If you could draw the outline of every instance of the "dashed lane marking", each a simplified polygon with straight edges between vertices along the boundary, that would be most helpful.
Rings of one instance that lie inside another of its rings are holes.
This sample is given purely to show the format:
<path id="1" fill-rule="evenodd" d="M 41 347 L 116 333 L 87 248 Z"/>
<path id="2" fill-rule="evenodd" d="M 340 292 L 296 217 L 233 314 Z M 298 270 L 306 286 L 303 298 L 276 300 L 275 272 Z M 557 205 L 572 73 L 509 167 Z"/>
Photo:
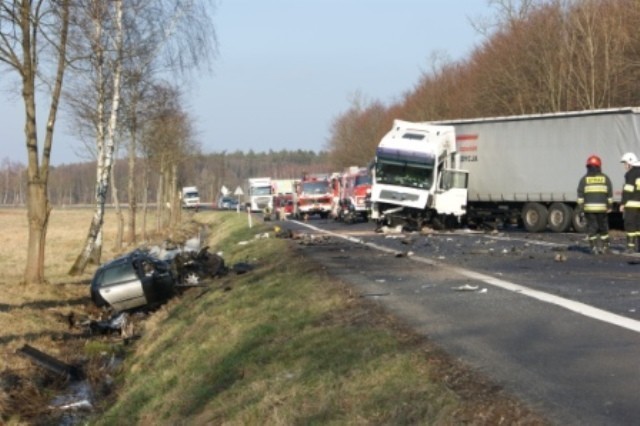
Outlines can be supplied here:
<path id="1" fill-rule="evenodd" d="M 433 266 L 437 266 L 474 280 L 480 281 L 486 284 L 526 296 L 547 303 L 552 304 L 587 317 L 640 333 L 640 321 L 632 319 L 619 315 L 579 302 L 564 298 L 508 281 L 496 278 L 492 276 L 439 262 L 424 257 L 413 255 L 409 259 Z M 306 223 L 296 222 L 301 225 L 316 231 L 355 243 L 364 245 L 386 253 L 397 254 L 398 250 L 391 249 L 380 245 L 349 236 L 322 229 Z"/>

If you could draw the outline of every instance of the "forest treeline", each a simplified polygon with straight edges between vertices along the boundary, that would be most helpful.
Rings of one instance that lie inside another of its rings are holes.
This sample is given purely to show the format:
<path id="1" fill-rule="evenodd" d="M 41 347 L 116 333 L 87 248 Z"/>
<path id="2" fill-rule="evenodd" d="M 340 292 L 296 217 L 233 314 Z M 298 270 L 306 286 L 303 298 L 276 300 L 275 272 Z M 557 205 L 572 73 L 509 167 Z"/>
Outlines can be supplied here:
<path id="1" fill-rule="evenodd" d="M 198 186 L 202 202 L 214 202 L 220 194 L 223 185 L 233 191 L 250 177 L 269 176 L 275 179 L 292 179 L 301 177 L 303 173 L 324 173 L 330 171 L 327 153 L 301 150 L 293 151 L 282 151 L 218 153 L 194 155 L 184 160 L 178 181 L 178 186 Z M 48 191 L 50 202 L 57 206 L 82 204 L 89 205 L 95 203 L 96 162 L 85 162 L 52 167 Z M 0 163 L 0 205 L 21 205 L 25 204 L 26 182 L 26 166 L 6 159 Z M 138 200 L 146 199 L 154 202 L 157 198 L 155 183 L 160 176 L 153 171 L 153 166 L 140 159 L 136 167 L 136 181 L 149 183 L 135 187 Z M 127 161 L 116 159 L 113 169 L 114 185 L 116 189 L 127 188 Z M 128 203 L 127 191 L 119 191 L 120 202 Z M 152 177 L 143 179 L 145 173 Z"/>
<path id="2" fill-rule="evenodd" d="M 376 100 L 368 101 L 362 97 L 355 99 L 349 109 L 334 121 L 328 146 L 331 164 L 338 169 L 355 162 L 364 164 L 372 158 L 377 144 L 396 118 L 411 121 L 429 121 L 558 112 L 632 106 L 640 104 L 640 0 L 493 0 L 488 2 L 494 9 L 491 21 L 473 23 L 484 36 L 482 43 L 474 48 L 468 57 L 455 61 L 436 55 L 432 56 L 431 69 L 425 72 L 415 86 L 394 103 L 388 106 Z"/>
<path id="3" fill-rule="evenodd" d="M 371 161 L 377 144 L 396 118 L 412 121 L 424 121 L 556 112 L 640 105 L 640 0 L 492 0 L 487 3 L 493 8 L 490 20 L 474 23 L 484 40 L 464 59 L 453 61 L 441 55 L 432 55 L 431 68 L 423 73 L 419 81 L 396 101 L 390 104 L 356 95 L 347 111 L 336 114 L 324 152 L 296 151 L 194 154 L 180 161 L 178 185 L 197 185 L 205 201 L 214 200 L 223 184 L 232 190 L 250 176 L 270 176 L 274 178 L 294 178 L 306 173 L 337 171 L 352 165 L 366 165 Z M 95 162 L 53 167 L 48 189 L 52 204 L 92 203 L 94 199 Z M 0 203 L 5 204 L 24 204 L 24 166 L 4 159 L 0 164 Z M 149 200 L 155 200 L 154 168 L 141 158 L 135 170 L 147 170 L 151 175 L 136 190 L 137 197 L 146 192 Z M 114 170 L 115 187 L 125 187 L 126 171 L 125 161 L 116 160 Z M 121 201 L 127 202 L 127 194 L 121 191 Z"/>

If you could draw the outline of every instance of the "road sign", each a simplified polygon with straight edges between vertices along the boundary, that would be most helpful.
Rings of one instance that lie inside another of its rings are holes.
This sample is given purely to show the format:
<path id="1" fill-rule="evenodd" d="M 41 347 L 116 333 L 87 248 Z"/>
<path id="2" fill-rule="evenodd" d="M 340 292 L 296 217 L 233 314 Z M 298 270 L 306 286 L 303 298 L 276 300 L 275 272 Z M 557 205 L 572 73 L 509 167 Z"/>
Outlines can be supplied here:
<path id="1" fill-rule="evenodd" d="M 240 186 L 238 186 L 234 192 L 234 195 L 240 196 L 238 195 L 243 195 L 243 192 Z"/>

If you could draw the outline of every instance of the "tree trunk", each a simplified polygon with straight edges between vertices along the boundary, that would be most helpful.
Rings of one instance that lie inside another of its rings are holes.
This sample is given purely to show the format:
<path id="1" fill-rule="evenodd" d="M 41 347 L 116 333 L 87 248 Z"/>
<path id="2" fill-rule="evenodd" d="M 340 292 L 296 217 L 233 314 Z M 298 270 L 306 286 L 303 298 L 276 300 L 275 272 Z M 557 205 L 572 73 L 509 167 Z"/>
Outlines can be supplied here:
<path id="1" fill-rule="evenodd" d="M 115 157 L 114 160 L 114 166 L 111 171 L 110 175 L 111 187 L 111 193 L 115 211 L 117 223 L 117 233 L 116 238 L 114 244 L 114 248 L 119 251 L 123 245 L 124 223 L 124 218 L 122 210 L 119 202 L 118 191 L 116 183 L 115 172 Z"/>
<path id="2" fill-rule="evenodd" d="M 122 22 L 122 4 L 120 0 L 115 1 L 117 15 L 116 20 L 115 45 L 117 56 L 114 63 L 115 67 L 112 74 L 113 87 L 109 119 L 107 127 L 108 134 L 104 143 L 98 134 L 98 158 L 96 192 L 96 207 L 85 246 L 69 272 L 70 276 L 82 273 L 90 261 L 99 263 L 102 244 L 102 228 L 104 217 L 104 208 L 109 185 L 115 148 L 115 144 L 118 110 L 120 98 L 120 89 L 122 65 L 122 39 L 123 35 Z M 102 78 L 106 74 L 102 68 L 102 60 L 98 70 L 98 78 Z M 99 22 L 97 22 L 96 32 L 99 33 L 102 29 Z M 98 108 L 103 107 L 105 103 L 99 103 Z M 103 121 L 99 120 L 99 127 Z"/>
<path id="3" fill-rule="evenodd" d="M 162 228 L 163 203 L 163 181 L 164 177 L 162 168 L 162 164 L 161 167 L 160 173 L 158 176 L 158 184 L 156 198 L 156 232 L 159 232 Z"/>
<path id="4" fill-rule="evenodd" d="M 147 236 L 146 232 L 147 222 L 148 200 L 149 183 L 148 170 L 148 161 L 147 161 L 143 170 L 142 185 L 143 188 L 142 199 L 143 206 L 142 211 L 142 222 L 141 226 L 142 228 L 142 232 L 141 236 L 143 241 L 147 242 Z"/>
<path id="5" fill-rule="evenodd" d="M 137 200 L 135 188 L 135 176 L 136 154 L 136 138 L 135 119 L 131 133 L 131 138 L 128 153 L 128 200 L 129 204 L 127 230 L 127 240 L 129 244 L 136 244 L 136 224 L 137 204 Z"/>
<path id="6" fill-rule="evenodd" d="M 92 256 L 95 244 L 101 232 L 104 213 L 104 203 L 96 203 L 96 205 L 86 241 L 83 249 L 76 259 L 69 272 L 69 275 L 79 275 L 84 271 Z"/>
<path id="7" fill-rule="evenodd" d="M 42 149 L 42 166 L 38 160 L 38 140 L 37 133 L 35 79 L 38 72 L 37 68 L 39 51 L 36 39 L 32 39 L 33 21 L 31 2 L 22 2 L 19 12 L 20 18 L 20 27 L 23 61 L 20 71 L 22 78 L 22 92 L 25 108 L 25 135 L 28 160 L 27 178 L 28 244 L 24 278 L 25 285 L 46 283 L 44 271 L 46 236 L 51 209 L 47 194 L 48 172 L 59 99 L 61 94 L 66 63 L 66 52 L 69 21 L 69 0 L 61 2 L 61 23 L 59 43 L 57 47 L 57 65 L 45 135 L 44 145 Z"/>
<path id="8" fill-rule="evenodd" d="M 176 163 L 173 163 L 171 167 L 171 173 L 169 189 L 170 209 L 170 227 L 175 229 L 179 223 L 180 201 L 177 188 L 177 178 L 178 168 Z"/>
<path id="9" fill-rule="evenodd" d="M 44 272 L 45 245 L 48 222 L 50 216 L 51 208 L 46 195 L 46 184 L 39 182 L 29 182 L 28 187 L 28 230 L 29 228 L 27 259 L 25 268 L 24 279 L 24 284 L 28 285 L 33 284 L 41 284 L 46 282 Z"/>

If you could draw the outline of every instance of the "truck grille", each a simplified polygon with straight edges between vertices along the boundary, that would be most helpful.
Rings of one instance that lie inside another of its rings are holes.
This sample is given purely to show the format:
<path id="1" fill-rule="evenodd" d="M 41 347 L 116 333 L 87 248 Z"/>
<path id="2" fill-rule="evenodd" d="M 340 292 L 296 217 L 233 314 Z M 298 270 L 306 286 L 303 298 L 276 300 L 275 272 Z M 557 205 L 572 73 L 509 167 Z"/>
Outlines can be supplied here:
<path id="1" fill-rule="evenodd" d="M 380 199 L 386 200 L 399 201 L 417 201 L 419 198 L 419 196 L 415 194 L 409 194 L 395 191 L 387 190 L 383 190 L 380 194 Z"/>

